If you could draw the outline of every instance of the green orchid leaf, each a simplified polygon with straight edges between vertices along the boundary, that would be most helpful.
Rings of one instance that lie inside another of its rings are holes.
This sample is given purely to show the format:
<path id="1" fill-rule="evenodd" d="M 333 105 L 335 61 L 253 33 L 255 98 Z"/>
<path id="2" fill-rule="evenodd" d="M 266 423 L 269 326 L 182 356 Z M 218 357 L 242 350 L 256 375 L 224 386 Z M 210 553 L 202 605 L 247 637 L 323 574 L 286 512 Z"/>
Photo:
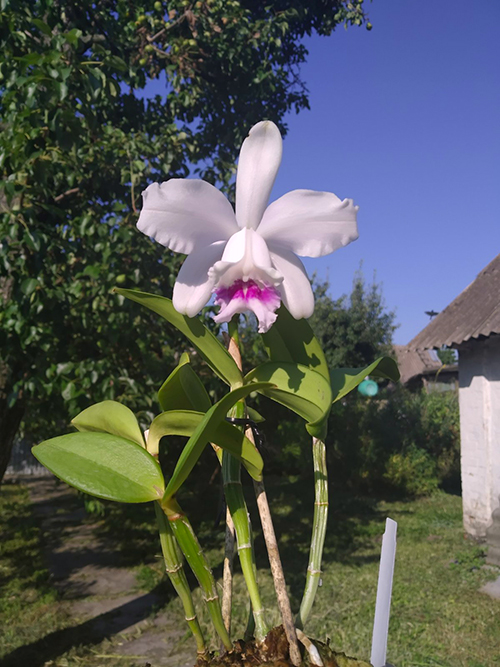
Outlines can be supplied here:
<path id="1" fill-rule="evenodd" d="M 400 372 L 396 361 L 391 357 L 381 357 L 371 364 L 369 375 L 391 380 L 395 382 L 400 381 Z"/>
<path id="2" fill-rule="evenodd" d="M 331 374 L 331 382 L 333 398 L 333 402 L 338 401 L 355 388 L 369 375 L 373 377 L 378 377 L 398 381 L 400 377 L 400 374 L 395 360 L 389 357 L 381 357 L 365 368 L 346 368 L 334 369 Z"/>
<path id="3" fill-rule="evenodd" d="M 275 387 L 268 388 L 258 391 L 263 394 L 294 411 L 308 422 L 306 426 L 309 433 L 317 437 L 324 433 L 325 425 L 331 406 L 332 396 L 329 382 L 320 374 L 301 364 L 267 362 L 252 370 L 245 378 L 245 382 L 264 381 L 272 382 Z"/>
<path id="4" fill-rule="evenodd" d="M 158 400 L 163 411 L 172 410 L 193 410 L 205 413 L 212 405 L 210 398 L 201 381 L 196 374 L 189 363 L 189 357 L 187 353 L 183 353 L 178 365 L 165 381 L 158 393 Z"/>
<path id="5" fill-rule="evenodd" d="M 329 382 L 329 369 L 322 348 L 306 319 L 295 320 L 285 307 L 281 306 L 277 312 L 278 318 L 268 332 L 261 336 L 271 361 L 276 362 L 290 362 L 306 366 L 320 374 Z"/>
<path id="6" fill-rule="evenodd" d="M 263 460 L 255 446 L 244 434 L 241 429 L 237 428 L 226 421 L 221 421 L 216 427 L 213 434 L 212 442 L 227 451 L 240 460 L 247 470 L 251 477 L 258 481 L 262 479 Z M 148 451 L 154 455 L 158 453 L 159 442 L 163 436 L 174 435 L 191 437 L 205 417 L 204 413 L 184 410 L 173 410 L 164 412 L 155 418 L 150 427 L 148 437 Z M 204 451 L 200 448 L 199 455 Z"/>
<path id="7" fill-rule="evenodd" d="M 103 432 L 119 436 L 140 445 L 144 448 L 145 444 L 142 431 L 133 412 L 129 408 L 118 402 L 110 400 L 106 400 L 89 407 L 83 411 L 72 420 L 71 424 L 77 428 L 80 432 Z"/>
<path id="8" fill-rule="evenodd" d="M 265 418 L 255 409 L 251 407 L 247 406 L 246 405 L 246 409 L 249 420 L 250 419 L 257 424 L 265 421 Z"/>
<path id="9" fill-rule="evenodd" d="M 273 383 L 263 382 L 257 382 L 236 388 L 227 394 L 219 401 L 210 408 L 196 428 L 183 450 L 180 456 L 164 495 L 163 501 L 168 502 L 176 493 L 191 472 L 206 444 L 214 441 L 219 424 L 224 420 L 227 413 L 238 401 L 243 399 L 252 392 L 271 388 Z"/>
<path id="10" fill-rule="evenodd" d="M 202 357 L 217 375 L 225 382 L 232 387 L 240 386 L 243 382 L 241 373 L 233 359 L 218 339 L 196 318 L 190 318 L 177 312 L 174 308 L 170 299 L 158 295 L 150 294 L 135 290 L 115 288 L 114 292 L 138 303 L 157 313 L 187 337 Z"/>
<path id="11" fill-rule="evenodd" d="M 58 477 L 70 485 L 86 493 L 100 498 L 127 503 L 140 503 L 161 499 L 165 487 L 163 476 L 158 462 L 140 445 L 112 434 L 95 432 L 79 432 L 52 438 L 32 448 L 34 457 Z"/>

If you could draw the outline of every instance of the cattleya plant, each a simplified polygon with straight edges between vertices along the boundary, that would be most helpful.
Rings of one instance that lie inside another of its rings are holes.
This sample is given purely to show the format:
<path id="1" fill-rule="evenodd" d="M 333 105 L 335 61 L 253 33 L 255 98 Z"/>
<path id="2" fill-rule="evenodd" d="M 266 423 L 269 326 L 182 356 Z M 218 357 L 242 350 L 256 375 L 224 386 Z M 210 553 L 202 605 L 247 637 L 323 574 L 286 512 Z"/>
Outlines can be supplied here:
<path id="1" fill-rule="evenodd" d="M 264 120 L 252 128 L 241 149 L 237 173 L 235 211 L 224 195 L 209 183 L 195 179 L 174 179 L 147 187 L 137 228 L 171 250 L 188 255 L 174 285 L 173 299 L 128 289 L 116 289 L 117 293 L 157 313 L 186 337 L 187 349 L 194 349 L 217 376 L 228 385 L 228 391 L 215 405 L 191 366 L 186 352 L 158 392 L 160 412 L 144 433 L 132 411 L 118 402 L 105 401 L 83 410 L 71 423 L 78 431 L 42 442 L 32 450 L 37 459 L 56 475 L 79 490 L 98 497 L 128 503 L 154 503 L 166 571 L 184 607 L 186 620 L 197 646 L 199 664 L 222 661 L 237 650 L 230 637 L 232 560 L 235 542 L 251 605 L 246 641 L 252 638 L 253 664 L 271 664 L 278 657 L 292 665 L 324 663 L 317 646 L 303 633 L 319 585 L 328 506 L 325 440 L 330 407 L 358 385 L 367 375 L 398 380 L 398 372 L 393 359 L 380 358 L 364 369 L 328 369 L 325 356 L 306 319 L 313 313 L 314 299 L 309 279 L 298 256 L 323 257 L 357 238 L 356 207 L 350 199 L 341 200 L 332 193 L 296 189 L 267 206 L 281 158 L 282 140 L 275 124 Z M 263 480 L 263 461 L 254 437 L 258 413 L 248 404 L 255 391 L 287 407 L 301 417 L 312 440 L 315 489 L 311 543 L 302 603 L 293 618 Z M 179 501 L 184 484 L 206 446 L 211 445 L 220 462 L 227 506 L 226 543 L 222 600 L 200 543 Z M 242 467 L 252 478 L 286 640 L 285 654 L 276 655 L 279 631 L 270 627 L 257 582 L 252 530 L 240 478 Z M 243 375 L 238 332 L 239 313 L 254 312 L 269 360 Z M 222 647 L 220 657 L 208 653 L 184 570 L 184 558 L 196 577 Z M 174 435 L 189 438 L 169 479 L 165 477 L 158 460 L 160 439 Z M 225 346 L 196 316 L 213 296 L 219 309 L 214 321 L 229 323 Z"/>

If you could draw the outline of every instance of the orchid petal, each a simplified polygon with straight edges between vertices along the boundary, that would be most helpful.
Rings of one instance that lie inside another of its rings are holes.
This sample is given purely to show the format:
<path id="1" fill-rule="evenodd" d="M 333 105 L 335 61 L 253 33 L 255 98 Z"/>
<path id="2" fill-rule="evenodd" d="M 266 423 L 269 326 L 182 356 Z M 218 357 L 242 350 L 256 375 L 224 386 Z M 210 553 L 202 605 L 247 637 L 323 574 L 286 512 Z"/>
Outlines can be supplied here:
<path id="1" fill-rule="evenodd" d="M 267 245 L 263 238 L 255 230 L 246 228 L 233 235 L 228 241 L 220 262 L 215 263 L 210 272 L 215 284 L 228 285 L 240 279 L 245 281 L 255 280 L 265 284 L 276 285 L 281 283 L 282 277 L 273 266 Z"/>
<path id="2" fill-rule="evenodd" d="M 262 121 L 253 126 L 243 144 L 240 152 L 236 182 L 236 217 L 239 227 L 256 229 L 261 220 L 269 198 L 281 160 L 282 152 L 282 141 L 280 133 L 276 125 L 270 121 Z"/>
<path id="3" fill-rule="evenodd" d="M 153 183 L 142 193 L 144 203 L 137 225 L 139 230 L 173 251 L 188 254 L 192 252 L 195 247 L 206 246 L 218 241 L 226 240 L 238 230 L 232 206 L 223 194 L 209 183 L 198 179 L 172 179 L 161 184 Z"/>
<path id="4" fill-rule="evenodd" d="M 358 238 L 356 216 L 359 207 L 354 205 L 351 199 L 341 200 L 332 193 L 307 190 L 295 190 L 284 195 L 269 206 L 264 213 L 259 229 L 259 234 L 268 242 L 291 251 L 297 255 L 313 257 L 317 257 L 329 254 Z"/>
<path id="5" fill-rule="evenodd" d="M 295 319 L 308 318 L 313 314 L 314 308 L 314 297 L 310 282 L 306 271 L 300 259 L 293 253 L 278 247 L 270 246 L 270 252 L 273 263 L 283 277 L 283 283 L 277 288 L 281 296 L 283 303 L 290 313 Z"/>
<path id="6" fill-rule="evenodd" d="M 221 258 L 226 241 L 219 241 L 208 246 L 194 250 L 185 260 L 179 272 L 173 291 L 173 306 L 180 313 L 193 318 L 210 299 L 215 284 L 213 277 L 209 277 L 209 269 Z"/>

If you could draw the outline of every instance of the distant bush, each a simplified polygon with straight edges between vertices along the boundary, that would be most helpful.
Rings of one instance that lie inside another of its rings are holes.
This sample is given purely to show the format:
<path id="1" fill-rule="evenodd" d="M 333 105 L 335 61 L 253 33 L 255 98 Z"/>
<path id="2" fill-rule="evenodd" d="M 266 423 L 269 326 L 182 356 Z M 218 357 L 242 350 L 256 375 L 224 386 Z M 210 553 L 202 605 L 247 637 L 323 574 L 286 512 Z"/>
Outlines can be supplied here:
<path id="1" fill-rule="evenodd" d="M 460 491 L 460 444 L 458 398 L 454 391 L 413 393 L 401 386 L 392 390 L 382 389 L 376 398 L 364 398 L 356 391 L 333 406 L 326 443 L 329 473 L 333 490 L 342 487 L 362 493 L 391 491 L 409 497 L 427 495 L 440 488 L 455 492 Z M 311 440 L 304 427 L 304 421 L 291 415 L 287 409 L 263 397 L 256 405 L 266 420 L 257 426 L 265 438 L 259 445 L 264 461 L 266 475 L 291 476 L 313 474 Z M 215 474 L 218 464 L 209 447 L 195 469 L 196 483 L 203 487 L 218 482 Z M 168 471 L 175 463 L 185 443 L 183 438 L 169 438 L 164 441 L 165 466 Z M 105 512 L 104 503 L 86 496 L 85 506 L 88 513 L 99 516 Z"/>
<path id="2" fill-rule="evenodd" d="M 342 404 L 335 404 L 330 421 L 327 443 L 331 474 L 340 483 L 359 488 L 389 487 L 408 495 L 425 495 L 439 487 L 459 491 L 460 483 L 459 420 L 458 397 L 454 391 L 412 393 L 401 386 L 391 392 L 383 391 L 381 397 L 366 399 L 355 393 L 347 398 Z"/>
<path id="3" fill-rule="evenodd" d="M 410 495 L 425 495 L 429 494 L 437 489 L 439 485 L 439 480 L 436 474 L 435 464 L 429 453 L 413 444 L 404 451 L 391 454 L 387 462 L 384 478 L 390 485 L 401 491 Z"/>

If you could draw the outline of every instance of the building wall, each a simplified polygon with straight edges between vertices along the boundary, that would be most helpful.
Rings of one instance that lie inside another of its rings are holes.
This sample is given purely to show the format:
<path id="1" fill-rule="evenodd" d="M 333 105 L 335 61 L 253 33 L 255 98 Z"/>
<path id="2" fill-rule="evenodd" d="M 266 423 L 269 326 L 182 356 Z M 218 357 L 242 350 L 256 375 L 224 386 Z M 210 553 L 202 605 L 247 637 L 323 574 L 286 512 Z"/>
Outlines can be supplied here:
<path id="1" fill-rule="evenodd" d="M 482 340 L 472 340 L 460 347 L 459 375 L 462 481 L 464 524 L 465 530 L 470 534 L 477 537 L 484 537 L 491 520 L 492 512 L 499 506 L 500 486 L 500 336 L 493 336 Z"/>
<path id="2" fill-rule="evenodd" d="M 28 475 L 36 477 L 43 476 L 48 476 L 53 475 L 46 468 L 39 463 L 32 454 L 31 449 L 36 442 L 28 441 L 21 438 L 17 438 L 14 444 L 10 461 L 6 471 L 6 476 L 23 476 Z"/>

